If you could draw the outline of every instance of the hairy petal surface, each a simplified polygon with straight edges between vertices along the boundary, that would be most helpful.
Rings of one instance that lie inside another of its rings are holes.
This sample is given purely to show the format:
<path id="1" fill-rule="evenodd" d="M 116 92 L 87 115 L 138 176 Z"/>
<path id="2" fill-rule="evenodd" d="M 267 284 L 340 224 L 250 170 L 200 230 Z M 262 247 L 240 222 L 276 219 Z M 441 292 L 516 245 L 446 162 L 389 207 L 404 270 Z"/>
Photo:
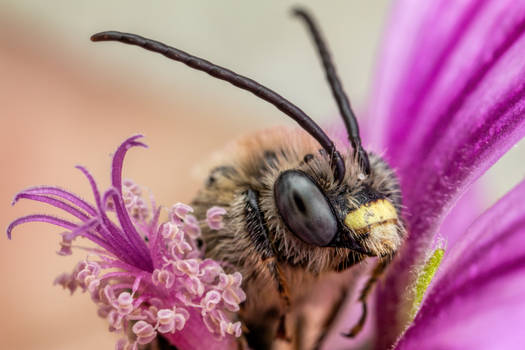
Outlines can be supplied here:
<path id="1" fill-rule="evenodd" d="M 374 144 L 386 152 L 385 157 L 397 170 L 402 186 L 409 237 L 378 294 L 378 325 L 381 336 L 377 347 L 382 349 L 390 346 L 408 321 L 405 310 L 398 310 L 398 306 L 411 297 L 405 292 L 415 276 L 410 269 L 421 263 L 443 220 L 458 199 L 472 183 L 525 134 L 525 35 L 525 1 L 438 1 L 430 2 L 403 0 L 397 3 L 383 55 L 385 60 L 380 67 L 380 75 L 369 112 L 373 125 L 382 126 L 372 138 Z"/>
<path id="2" fill-rule="evenodd" d="M 448 215 L 445 218 L 439 229 L 437 237 L 434 240 L 437 246 L 443 246 L 447 251 L 455 245 L 457 241 L 461 238 L 472 223 L 484 210 L 485 199 L 483 190 L 480 184 L 476 183 L 467 190 L 455 204 Z"/>
<path id="3" fill-rule="evenodd" d="M 445 259 L 440 272 L 412 326 L 406 333 L 398 345 L 398 349 L 418 349 L 423 342 L 427 348 L 459 349 L 519 349 L 525 344 L 525 334 L 522 329 L 525 316 L 525 231 L 525 214 L 523 210 L 523 199 L 525 195 L 525 180 L 517 187 L 481 216 L 471 227 Z"/>

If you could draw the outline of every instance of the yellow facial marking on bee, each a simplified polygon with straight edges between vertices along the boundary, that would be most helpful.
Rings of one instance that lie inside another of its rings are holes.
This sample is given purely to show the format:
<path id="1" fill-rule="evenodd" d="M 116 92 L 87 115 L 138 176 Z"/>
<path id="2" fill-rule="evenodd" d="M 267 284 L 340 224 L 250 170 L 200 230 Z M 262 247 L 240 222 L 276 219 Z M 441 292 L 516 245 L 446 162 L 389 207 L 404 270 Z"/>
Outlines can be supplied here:
<path id="1" fill-rule="evenodd" d="M 384 224 L 382 223 L 397 221 L 397 212 L 391 202 L 385 199 L 379 199 L 362 205 L 358 208 L 348 213 L 344 221 L 345 225 L 350 229 L 357 233 L 361 233 L 366 229 L 375 224 Z"/>

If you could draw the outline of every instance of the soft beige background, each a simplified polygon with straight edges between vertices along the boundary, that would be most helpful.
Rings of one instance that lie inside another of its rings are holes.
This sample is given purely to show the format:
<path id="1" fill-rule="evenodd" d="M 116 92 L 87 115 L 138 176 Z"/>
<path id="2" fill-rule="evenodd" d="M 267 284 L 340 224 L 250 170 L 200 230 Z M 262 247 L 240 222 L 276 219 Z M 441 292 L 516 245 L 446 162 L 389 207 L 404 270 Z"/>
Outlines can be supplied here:
<path id="1" fill-rule="evenodd" d="M 103 187 L 108 185 L 110 154 L 123 139 L 137 132 L 145 133 L 150 149 L 132 151 L 126 161 L 125 175 L 150 188 L 159 202 L 169 205 L 176 201 L 189 201 L 201 182 L 202 163 L 229 140 L 243 133 L 278 124 L 293 125 L 273 107 L 227 84 L 148 52 L 113 43 L 91 43 L 88 39 L 93 32 L 110 29 L 134 32 L 163 41 L 252 77 L 286 96 L 319 121 L 329 122 L 336 110 L 315 53 L 302 25 L 288 16 L 291 1 L 244 2 L 240 1 L 195 2 L 191 1 L 57 1 L 3 0 L 0 4 L 0 108 L 2 181 L 0 187 L 0 229 L 19 216 L 43 211 L 41 206 L 23 202 L 13 208 L 8 205 L 17 190 L 37 184 L 57 184 L 91 199 L 91 194 L 86 182 L 74 168 L 76 164 L 87 165 Z M 106 322 L 98 318 L 88 296 L 79 294 L 72 297 L 51 283 L 57 274 L 70 270 L 82 254 L 66 258 L 56 255 L 59 229 L 42 224 L 32 224 L 16 229 L 12 242 L 0 236 L 0 345 L 6 349 L 113 349 L 115 339 L 106 331 Z M 377 1 L 331 1 L 329 7 L 322 2 L 303 1 L 316 15 L 329 41 L 345 86 L 358 110 L 363 104 L 370 84 L 378 42 L 388 8 L 387 0 Z M 483 180 L 489 189 L 487 204 L 514 184 L 524 175 L 523 142 Z"/>

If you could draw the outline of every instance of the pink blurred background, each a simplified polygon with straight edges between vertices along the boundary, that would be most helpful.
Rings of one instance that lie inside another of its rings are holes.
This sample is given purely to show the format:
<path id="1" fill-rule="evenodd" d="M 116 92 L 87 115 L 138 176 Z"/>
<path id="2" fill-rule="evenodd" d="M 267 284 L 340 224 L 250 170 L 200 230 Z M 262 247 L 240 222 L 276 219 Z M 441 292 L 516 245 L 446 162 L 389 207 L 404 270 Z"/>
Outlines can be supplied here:
<path id="1" fill-rule="evenodd" d="M 0 6 L 0 107 L 2 181 L 0 191 L 0 226 L 3 230 L 17 216 L 51 210 L 35 204 L 22 202 L 15 207 L 9 205 L 16 191 L 38 184 L 59 185 L 91 199 L 88 183 L 73 166 L 80 164 L 87 166 L 103 188 L 109 184 L 110 155 L 124 138 L 138 132 L 145 134 L 149 150 L 132 150 L 125 163 L 125 176 L 151 189 L 159 203 L 169 205 L 179 201 L 190 201 L 206 173 L 206 162 L 226 143 L 240 134 L 279 124 L 294 125 L 274 108 L 246 93 L 152 53 L 119 44 L 89 42 L 89 36 L 98 31 L 112 29 L 134 32 L 163 41 L 252 77 L 286 96 L 321 123 L 328 124 L 336 110 L 315 53 L 303 27 L 289 18 L 290 1 L 271 1 L 254 4 L 234 0 L 209 3 L 170 1 L 149 2 L 133 1 L 48 2 L 4 0 Z M 107 323 L 98 318 L 89 297 L 79 293 L 72 296 L 51 284 L 56 275 L 71 269 L 83 254 L 66 257 L 57 256 L 60 229 L 43 224 L 30 224 L 17 228 L 12 241 L 0 237 L 0 309 L 3 315 L 0 321 L 0 347 L 10 349 L 113 349 L 115 337 L 107 331 Z M 330 44 L 343 81 L 357 109 L 364 104 L 367 91 L 370 86 L 376 51 L 388 8 L 388 1 L 370 2 L 331 2 L 329 7 L 313 1 L 303 1 L 316 15 Z M 487 189 L 487 205 L 523 178 L 523 166 L 518 165 L 525 154 L 523 141 L 483 179 Z"/>

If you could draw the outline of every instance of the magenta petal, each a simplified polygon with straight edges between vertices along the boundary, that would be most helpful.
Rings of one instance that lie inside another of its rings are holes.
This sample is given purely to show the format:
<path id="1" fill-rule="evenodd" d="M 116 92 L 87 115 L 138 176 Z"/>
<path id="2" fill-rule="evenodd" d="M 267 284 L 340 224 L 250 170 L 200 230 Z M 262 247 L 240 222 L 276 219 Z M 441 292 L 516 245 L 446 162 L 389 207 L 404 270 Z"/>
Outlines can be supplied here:
<path id="1" fill-rule="evenodd" d="M 399 163 L 408 144 L 417 142 L 426 137 L 426 133 L 434 130 L 434 126 L 448 118 L 453 119 L 455 114 L 472 92 L 479 88 L 479 84 L 496 66 L 500 65 L 508 50 L 519 41 L 524 25 L 524 3 L 520 1 L 505 0 L 499 1 L 442 1 L 423 2 L 415 0 L 400 0 L 395 7 L 388 29 L 378 76 L 369 109 L 369 116 L 373 126 L 370 130 L 375 144 L 381 149 L 386 149 L 395 165 Z"/>
<path id="2" fill-rule="evenodd" d="M 419 349 L 423 342 L 426 348 L 455 349 L 522 349 L 525 342 L 525 333 L 522 328 L 525 315 L 525 214 L 523 208 L 523 198 L 525 198 L 525 181 L 524 181 L 479 218 L 471 227 L 445 259 L 441 271 L 412 326 L 405 334 L 399 344 L 398 349 Z"/>
<path id="3" fill-rule="evenodd" d="M 386 159 L 397 169 L 401 182 L 409 237 L 377 295 L 379 333 L 383 335 L 377 347 L 386 349 L 394 340 L 406 320 L 399 320 L 396 310 L 411 278 L 411 267 L 421 262 L 446 215 L 472 182 L 476 179 L 525 134 L 525 35 L 525 2 L 508 0 L 496 1 L 415 1 L 403 0 L 398 3 L 391 26 L 390 38 L 385 47 L 385 57 L 370 113 L 373 125 L 384 127 L 373 140 L 386 140 L 381 145 L 386 152 Z"/>
<path id="4" fill-rule="evenodd" d="M 484 201 L 484 193 L 481 186 L 476 183 L 460 198 L 440 226 L 439 233 L 440 237 L 446 240 L 446 249 L 448 250 L 452 248 L 455 244 L 464 234 L 475 219 L 482 213 L 484 209 L 483 205 Z M 438 243 L 440 239 L 438 238 L 435 243 Z"/>

